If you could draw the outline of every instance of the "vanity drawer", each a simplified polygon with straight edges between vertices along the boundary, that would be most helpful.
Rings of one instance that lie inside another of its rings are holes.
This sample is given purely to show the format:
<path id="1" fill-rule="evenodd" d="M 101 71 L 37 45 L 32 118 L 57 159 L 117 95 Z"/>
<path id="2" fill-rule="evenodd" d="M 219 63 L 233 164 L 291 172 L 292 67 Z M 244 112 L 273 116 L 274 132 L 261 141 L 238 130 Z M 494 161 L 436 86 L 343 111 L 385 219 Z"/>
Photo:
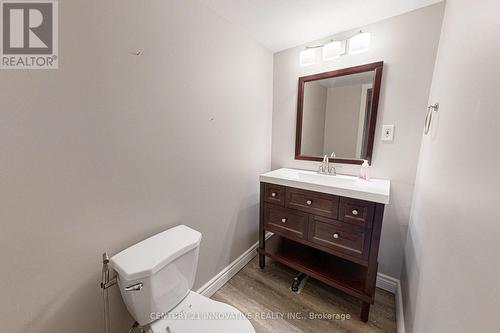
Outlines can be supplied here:
<path id="1" fill-rule="evenodd" d="M 344 222 L 353 224 L 369 228 L 371 228 L 372 221 L 373 217 L 375 204 L 371 202 L 355 199 L 343 197 L 340 200 L 340 213 L 339 220 Z"/>
<path id="2" fill-rule="evenodd" d="M 311 222 L 309 226 L 309 231 L 308 240 L 314 243 L 335 251 L 341 252 L 356 257 L 366 259 L 368 255 L 369 243 L 369 235 L 366 234 L 364 229 L 356 226 L 339 221 L 327 219 L 315 216 L 311 218 Z"/>
<path id="3" fill-rule="evenodd" d="M 264 206 L 264 219 L 265 229 L 276 233 L 286 237 L 303 239 L 307 238 L 308 215 L 298 211 L 288 209 L 265 203 Z"/>
<path id="4" fill-rule="evenodd" d="M 282 206 L 284 206 L 285 200 L 285 188 L 284 186 L 265 183 L 264 186 L 264 201 L 267 202 Z"/>
<path id="5" fill-rule="evenodd" d="M 333 195 L 321 193 L 299 189 L 287 187 L 286 190 L 285 206 L 289 208 L 300 210 L 305 212 L 330 218 L 337 219 L 338 215 L 339 197 Z"/>

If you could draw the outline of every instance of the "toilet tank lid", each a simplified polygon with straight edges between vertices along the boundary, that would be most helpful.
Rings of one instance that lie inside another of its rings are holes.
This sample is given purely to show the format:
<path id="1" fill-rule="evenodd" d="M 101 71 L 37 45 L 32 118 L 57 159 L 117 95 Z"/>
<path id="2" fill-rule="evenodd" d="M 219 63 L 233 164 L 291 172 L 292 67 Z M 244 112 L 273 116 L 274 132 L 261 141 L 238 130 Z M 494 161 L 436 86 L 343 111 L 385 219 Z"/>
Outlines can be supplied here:
<path id="1" fill-rule="evenodd" d="M 201 233 L 184 225 L 180 225 L 157 234 L 130 247 L 113 256 L 110 260 L 111 267 L 119 274 L 121 279 L 130 280 L 128 281 L 144 278 L 152 275 L 156 273 L 171 262 L 189 251 L 199 246 L 202 237 Z"/>

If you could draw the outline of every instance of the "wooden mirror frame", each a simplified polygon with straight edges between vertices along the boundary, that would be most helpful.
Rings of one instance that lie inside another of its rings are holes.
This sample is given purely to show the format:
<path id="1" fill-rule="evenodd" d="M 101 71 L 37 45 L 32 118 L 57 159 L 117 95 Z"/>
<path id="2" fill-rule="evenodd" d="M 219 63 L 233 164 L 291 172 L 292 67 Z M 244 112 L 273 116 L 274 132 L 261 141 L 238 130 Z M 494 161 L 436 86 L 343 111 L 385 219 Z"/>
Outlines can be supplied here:
<path id="1" fill-rule="evenodd" d="M 360 73 L 374 71 L 373 86 L 373 90 L 371 102 L 371 112 L 368 127 L 368 137 L 366 141 L 365 152 L 365 158 L 371 165 L 376 125 L 378 107 L 383 67 L 383 62 L 377 62 L 348 68 L 346 68 L 307 76 L 299 77 L 298 84 L 297 120 L 296 129 L 295 160 L 322 161 L 323 157 L 301 155 L 302 126 L 303 118 L 304 87 L 306 82 L 315 81 L 330 78 L 343 76 Z M 362 164 L 364 159 L 329 158 L 330 162 L 350 164 Z"/>

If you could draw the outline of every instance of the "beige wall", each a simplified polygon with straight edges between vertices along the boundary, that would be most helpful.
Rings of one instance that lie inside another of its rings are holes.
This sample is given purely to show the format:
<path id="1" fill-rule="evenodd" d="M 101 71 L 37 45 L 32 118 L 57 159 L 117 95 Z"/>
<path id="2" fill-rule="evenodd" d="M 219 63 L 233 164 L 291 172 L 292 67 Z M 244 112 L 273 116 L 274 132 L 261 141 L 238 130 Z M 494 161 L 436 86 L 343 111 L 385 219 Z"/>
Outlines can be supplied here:
<path id="1" fill-rule="evenodd" d="M 201 231 L 203 235 L 195 289 L 206 282 L 257 241 L 259 188 L 258 175 L 270 169 L 272 86 L 272 54 L 194 0 L 172 1 L 59 1 L 60 55 L 59 70 L 0 71 L 0 320 L 2 332 L 21 333 L 103 332 L 100 284 L 101 252 L 106 250 L 113 254 L 153 234 L 182 223 Z M 113 332 L 125 332 L 133 321 L 127 315 L 117 291 L 112 290 Z M 143 50 L 143 56 L 130 55 L 139 49 Z"/>
<path id="2" fill-rule="evenodd" d="M 325 130 L 325 123 L 327 99 L 327 89 L 318 82 L 313 82 L 305 83 L 305 88 L 303 110 L 303 116 L 301 150 L 302 155 L 313 156 L 322 156 Z"/>
<path id="3" fill-rule="evenodd" d="M 500 4 L 497 0 L 486 0 L 478 2 L 463 0 L 447 0 L 443 26 L 429 103 L 440 102 L 440 108 L 433 121 L 431 134 L 423 138 L 421 150 L 405 258 L 405 267 L 402 281 L 405 303 L 406 331 L 410 333 L 439 333 L 500 332 L 500 254 L 499 250 L 500 232 L 499 216 L 500 200 L 500 114 L 498 104 L 498 79 L 500 75 L 500 22 L 499 18 Z"/>
<path id="4" fill-rule="evenodd" d="M 272 168 L 293 167 L 308 169 L 317 169 L 317 163 L 294 160 L 294 150 L 297 94 L 297 79 L 301 76 L 383 60 L 385 62 L 374 149 L 372 177 L 391 179 L 391 203 L 386 207 L 379 259 L 379 271 L 395 277 L 400 276 L 404 245 L 406 237 L 417 162 L 432 75 L 441 26 L 444 5 L 441 3 L 382 21 L 362 28 L 365 31 L 373 33 L 370 50 L 362 54 L 342 57 L 333 61 L 321 62 L 319 51 L 317 64 L 307 67 L 299 67 L 299 52 L 304 49 L 304 45 L 274 54 L 274 77 Z M 395 124 L 395 142 L 387 143 L 380 141 L 382 124 Z M 359 166 L 340 165 L 337 172 L 358 174 Z"/>
<path id="5" fill-rule="evenodd" d="M 358 138 L 358 133 L 362 87 L 361 85 L 350 85 L 348 86 L 341 86 L 328 89 L 327 95 L 327 99 L 325 131 L 324 149 L 325 153 L 329 155 L 334 151 L 337 157 L 356 158 L 356 146 Z"/>

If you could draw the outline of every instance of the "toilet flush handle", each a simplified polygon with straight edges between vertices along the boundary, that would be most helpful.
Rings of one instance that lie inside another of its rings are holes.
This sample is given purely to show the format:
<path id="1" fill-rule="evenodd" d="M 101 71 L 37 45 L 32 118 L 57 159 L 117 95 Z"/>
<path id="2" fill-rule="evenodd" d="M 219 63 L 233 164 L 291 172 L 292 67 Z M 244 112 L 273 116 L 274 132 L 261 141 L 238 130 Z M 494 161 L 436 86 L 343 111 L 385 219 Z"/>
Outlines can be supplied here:
<path id="1" fill-rule="evenodd" d="M 140 291 L 143 287 L 143 283 L 138 283 L 133 285 L 132 285 L 124 288 L 125 291 Z"/>

